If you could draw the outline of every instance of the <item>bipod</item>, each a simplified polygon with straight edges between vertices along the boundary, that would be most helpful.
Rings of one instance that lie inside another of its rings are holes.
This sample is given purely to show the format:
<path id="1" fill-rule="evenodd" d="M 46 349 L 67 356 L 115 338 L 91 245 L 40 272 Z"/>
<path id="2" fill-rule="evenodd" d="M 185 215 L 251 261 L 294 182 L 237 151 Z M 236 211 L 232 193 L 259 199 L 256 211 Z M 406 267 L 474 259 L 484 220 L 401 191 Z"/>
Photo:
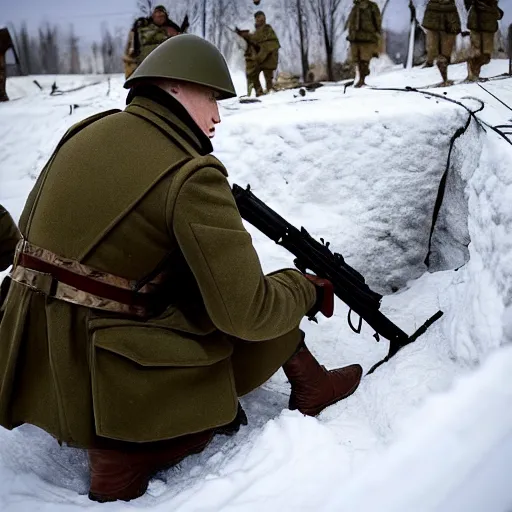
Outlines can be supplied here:
<path id="1" fill-rule="evenodd" d="M 394 345 L 390 343 L 390 346 L 388 354 L 384 359 L 373 365 L 366 375 L 373 373 L 378 367 L 387 362 L 400 350 L 404 347 L 417 340 L 418 337 L 425 333 L 428 328 L 435 322 L 443 316 L 443 311 L 439 311 L 423 323 L 412 335 L 408 337 L 407 341 L 400 346 Z"/>

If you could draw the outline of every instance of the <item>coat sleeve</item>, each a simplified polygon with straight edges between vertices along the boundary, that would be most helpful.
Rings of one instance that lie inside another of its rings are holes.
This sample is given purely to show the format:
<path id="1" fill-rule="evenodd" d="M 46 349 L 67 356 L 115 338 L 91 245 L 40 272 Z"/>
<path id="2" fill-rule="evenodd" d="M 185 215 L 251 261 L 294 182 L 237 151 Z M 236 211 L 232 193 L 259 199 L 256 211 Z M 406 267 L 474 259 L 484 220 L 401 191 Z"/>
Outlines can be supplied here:
<path id="1" fill-rule="evenodd" d="M 171 215 L 173 231 L 182 252 L 195 277 L 211 320 L 218 329 L 230 335 L 249 341 L 258 341 L 276 338 L 296 328 L 305 314 L 313 305 L 316 299 L 315 287 L 296 270 L 284 270 L 265 276 L 250 236 L 244 227 L 226 178 L 219 170 L 212 168 L 202 168 L 190 176 L 179 189 Z"/>
<path id="2" fill-rule="evenodd" d="M 0 271 L 4 270 L 12 264 L 16 245 L 21 236 L 15 223 L 9 213 L 0 205 Z"/>

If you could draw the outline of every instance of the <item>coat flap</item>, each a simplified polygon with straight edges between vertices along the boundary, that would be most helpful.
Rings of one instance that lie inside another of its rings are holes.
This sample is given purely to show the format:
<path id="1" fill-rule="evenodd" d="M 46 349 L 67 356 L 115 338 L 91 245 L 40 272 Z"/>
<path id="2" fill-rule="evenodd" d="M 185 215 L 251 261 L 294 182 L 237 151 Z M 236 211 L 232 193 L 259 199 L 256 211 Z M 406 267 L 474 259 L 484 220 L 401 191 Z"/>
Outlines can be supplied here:
<path id="1" fill-rule="evenodd" d="M 130 326 L 122 326 L 112 327 L 95 331 L 92 338 L 94 347 L 108 351 L 131 360 L 142 366 L 154 367 L 167 366 L 174 366 L 183 367 L 212 365 L 230 356 L 233 351 L 232 344 L 220 335 L 215 341 L 209 336 L 208 341 L 203 342 L 193 339 L 190 335 L 186 337 L 172 331 L 142 325 L 138 327 Z"/>

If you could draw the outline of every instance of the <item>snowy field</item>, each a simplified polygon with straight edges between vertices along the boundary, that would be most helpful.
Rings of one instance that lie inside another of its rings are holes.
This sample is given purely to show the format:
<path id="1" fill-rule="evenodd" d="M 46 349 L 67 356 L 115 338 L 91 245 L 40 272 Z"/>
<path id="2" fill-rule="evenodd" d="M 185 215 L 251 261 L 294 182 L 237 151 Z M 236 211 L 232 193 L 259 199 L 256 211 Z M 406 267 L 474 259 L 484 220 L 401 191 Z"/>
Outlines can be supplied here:
<path id="1" fill-rule="evenodd" d="M 511 512 L 512 506 L 512 268 L 512 146 L 491 130 L 472 123 L 454 145 L 444 199 L 433 232 L 429 266 L 425 265 L 436 198 L 447 161 L 450 137 L 468 121 L 468 111 L 454 103 L 412 92 L 346 89 L 336 83 L 298 97 L 295 90 L 265 96 L 261 103 L 241 104 L 235 99 L 222 102 L 222 121 L 214 140 L 215 154 L 227 165 L 231 183 L 250 184 L 254 193 L 296 226 L 304 225 L 313 236 L 328 239 L 383 297 L 382 312 L 409 334 L 440 308 L 446 313 L 428 332 L 363 381 L 354 395 L 324 411 L 317 419 L 287 410 L 289 387 L 281 370 L 265 385 L 242 400 L 250 422 L 233 438 L 218 436 L 206 450 L 153 480 L 146 496 L 129 503 L 96 504 L 88 500 L 87 460 L 83 451 L 62 447 L 36 427 L 24 426 L 12 432 L 0 429 L 0 508 L 1 512 L 98 510 L 213 511 L 298 511 Z M 61 136 L 70 125 L 96 112 L 125 106 L 121 77 L 71 77 L 19 77 L 8 81 L 7 92 L 14 101 L 0 105 L 0 202 L 18 219 L 32 184 Z M 367 325 L 358 337 L 346 324 L 347 308 L 338 300 L 334 318 L 302 323 L 309 347 L 328 368 L 359 362 L 366 371 L 386 354 L 387 342 L 376 343 Z M 512 125 L 512 112 L 475 84 L 427 90 L 463 102 L 471 111 L 486 106 L 476 117 L 489 125 Z M 440 81 L 436 69 L 393 70 L 369 77 L 372 87 L 421 87 Z M 292 256 L 249 226 L 265 272 L 292 265 Z M 489 81 L 482 86 L 512 106 L 512 79 Z M 492 61 L 482 76 L 495 76 L 508 70 L 507 61 Z M 450 66 L 450 79 L 464 79 L 465 65 Z M 48 95 L 54 79 L 61 91 L 87 87 L 54 96 Z M 236 75 L 236 86 L 243 95 L 246 78 Z M 37 78 L 43 92 L 31 82 Z"/>

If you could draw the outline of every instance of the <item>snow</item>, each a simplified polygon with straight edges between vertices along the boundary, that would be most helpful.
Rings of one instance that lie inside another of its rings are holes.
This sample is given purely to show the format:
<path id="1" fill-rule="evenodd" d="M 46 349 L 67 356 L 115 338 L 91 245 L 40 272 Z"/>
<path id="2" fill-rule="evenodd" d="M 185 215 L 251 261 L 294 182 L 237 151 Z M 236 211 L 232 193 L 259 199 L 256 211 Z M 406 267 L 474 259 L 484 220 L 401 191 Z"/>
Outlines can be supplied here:
<path id="1" fill-rule="evenodd" d="M 96 504 L 87 500 L 88 478 L 85 452 L 61 446 L 38 428 L 26 425 L 13 431 L 0 430 L 0 509 L 5 512 L 150 509 L 157 511 L 313 510 L 354 511 L 506 511 L 512 508 L 509 477 L 512 466 L 512 319 L 512 177 L 510 170 L 512 147 L 491 130 L 481 128 L 473 121 L 454 146 L 445 195 L 433 233 L 430 266 L 425 265 L 435 200 L 448 156 L 449 140 L 456 130 L 466 124 L 469 112 L 453 103 L 411 92 L 347 89 L 332 83 L 301 98 L 294 90 L 273 94 L 252 105 L 228 99 L 221 106 L 223 121 L 214 140 L 215 153 L 227 166 L 231 183 L 250 184 L 255 194 L 296 226 L 305 226 L 314 237 L 323 237 L 365 276 L 370 286 L 384 294 L 381 311 L 410 334 L 439 309 L 446 314 L 423 335 L 363 381 L 355 394 L 312 419 L 287 410 L 289 387 L 281 370 L 269 382 L 242 400 L 250 422 L 233 437 L 218 436 L 206 450 L 153 479 L 145 496 L 131 503 Z M 8 80 L 8 92 L 15 101 L 0 106 L 0 201 L 17 219 L 35 179 L 65 130 L 78 120 L 105 109 L 123 108 L 125 96 L 121 76 L 111 76 L 110 91 L 106 77 L 87 77 L 36 77 L 45 90 L 40 91 L 28 76 Z M 333 319 L 319 318 L 319 325 L 303 321 L 307 345 L 328 368 L 359 362 L 366 371 L 386 354 L 387 342 L 376 343 L 367 325 L 359 336 L 352 333 L 346 322 L 347 308 L 338 300 Z M 462 101 L 470 110 L 486 104 L 477 117 L 490 125 L 511 124 L 511 112 L 475 84 L 426 91 Z M 439 81 L 437 69 L 392 70 L 371 76 L 368 83 L 375 87 L 425 86 Z M 291 255 L 248 226 L 266 272 L 291 265 Z M 488 82 L 483 86 L 511 105 L 512 79 Z M 484 68 L 484 77 L 506 72 L 508 62 L 494 61 Z M 54 79 L 62 90 L 86 87 L 60 96 L 48 96 Z M 465 78 L 464 64 L 449 67 L 450 78 Z M 244 93 L 245 77 L 236 74 L 237 90 Z"/>

